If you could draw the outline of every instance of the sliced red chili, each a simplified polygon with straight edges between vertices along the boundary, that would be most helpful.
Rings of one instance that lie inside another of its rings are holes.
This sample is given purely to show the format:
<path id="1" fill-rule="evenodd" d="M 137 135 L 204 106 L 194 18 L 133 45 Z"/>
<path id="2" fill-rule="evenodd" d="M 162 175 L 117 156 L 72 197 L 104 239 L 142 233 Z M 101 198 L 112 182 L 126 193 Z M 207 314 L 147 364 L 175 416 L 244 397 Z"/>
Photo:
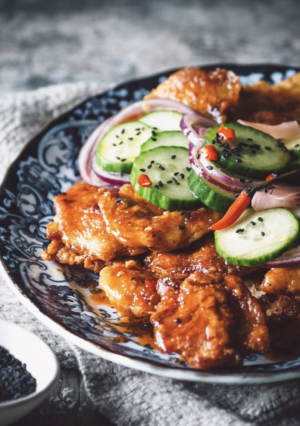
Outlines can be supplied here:
<path id="1" fill-rule="evenodd" d="M 275 179 L 277 175 L 273 173 L 272 173 L 266 177 L 266 181 L 269 181 L 274 179 L 274 177 Z"/>
<path id="2" fill-rule="evenodd" d="M 228 210 L 222 219 L 216 223 L 212 225 L 210 229 L 214 231 L 219 230 L 225 229 L 226 228 L 233 224 L 241 215 L 249 205 L 251 202 L 251 197 L 246 193 L 248 192 L 242 191 L 237 198 Z"/>
<path id="3" fill-rule="evenodd" d="M 227 128 L 222 124 L 218 130 L 217 132 L 221 137 L 222 135 L 222 143 L 223 141 L 234 140 L 235 138 L 235 133 L 234 129 Z"/>
<path id="4" fill-rule="evenodd" d="M 218 155 L 217 151 L 214 146 L 210 145 L 206 146 L 204 146 L 201 150 L 201 156 L 202 156 L 207 159 L 211 161 L 217 161 L 218 159 Z"/>
<path id="5" fill-rule="evenodd" d="M 152 186 L 152 182 L 149 177 L 145 174 L 141 174 L 138 179 L 137 182 L 139 186 L 144 187 L 150 187 Z"/>

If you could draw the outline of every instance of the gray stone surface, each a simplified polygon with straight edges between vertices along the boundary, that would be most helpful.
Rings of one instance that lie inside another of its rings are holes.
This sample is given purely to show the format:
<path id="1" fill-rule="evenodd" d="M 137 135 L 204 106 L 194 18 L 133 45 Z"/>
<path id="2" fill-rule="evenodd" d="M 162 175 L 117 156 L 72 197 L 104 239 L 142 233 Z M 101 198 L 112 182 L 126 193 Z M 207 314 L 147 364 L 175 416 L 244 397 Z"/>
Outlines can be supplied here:
<path id="1" fill-rule="evenodd" d="M 155 0 L 151 1 L 123 0 L 0 0 L 0 93 L 21 90 L 29 90 L 56 83 L 84 81 L 99 81 L 109 84 L 175 67 L 218 62 L 234 62 L 247 63 L 269 62 L 296 65 L 300 65 L 300 28 L 299 24 L 300 0 L 271 1 L 255 0 L 248 2 L 233 0 L 173 0 Z"/>

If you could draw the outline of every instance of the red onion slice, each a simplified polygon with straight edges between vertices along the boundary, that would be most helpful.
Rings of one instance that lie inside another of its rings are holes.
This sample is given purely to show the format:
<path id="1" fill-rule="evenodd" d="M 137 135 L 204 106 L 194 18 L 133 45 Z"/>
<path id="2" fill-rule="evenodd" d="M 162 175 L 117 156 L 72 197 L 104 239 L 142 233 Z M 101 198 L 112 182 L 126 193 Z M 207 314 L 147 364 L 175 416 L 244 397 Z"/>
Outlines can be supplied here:
<path id="1" fill-rule="evenodd" d="M 268 134 L 277 139 L 292 139 L 300 136 L 300 127 L 297 121 L 284 122 L 278 125 L 269 125 L 260 123 L 248 122 L 241 120 L 236 121 L 243 125 L 248 126 Z"/>
<path id="2" fill-rule="evenodd" d="M 300 264 L 300 246 L 297 247 L 286 252 L 283 255 L 276 259 L 272 261 L 268 262 L 264 265 L 262 265 L 263 267 L 270 268 L 285 267 L 289 267 L 296 266 Z"/>
<path id="3" fill-rule="evenodd" d="M 93 171 L 95 174 L 102 182 L 119 187 L 127 183 L 130 183 L 130 175 L 128 174 L 117 173 L 111 172 L 104 172 L 101 168 L 96 162 L 94 159 L 93 164 Z"/>
<path id="4" fill-rule="evenodd" d="M 252 200 L 252 206 L 255 211 L 260 211 L 272 208 L 278 207 L 282 207 L 291 210 L 296 209 L 300 204 L 300 187 L 295 186 L 291 186 L 280 184 L 271 184 L 267 193 L 265 190 L 257 191 L 254 196 Z"/>
<path id="5" fill-rule="evenodd" d="M 180 127 L 183 132 L 188 139 L 195 145 L 199 144 L 199 139 L 205 138 L 207 132 L 210 128 L 216 124 L 213 120 L 208 119 L 198 114 L 185 114 L 180 123 Z"/>

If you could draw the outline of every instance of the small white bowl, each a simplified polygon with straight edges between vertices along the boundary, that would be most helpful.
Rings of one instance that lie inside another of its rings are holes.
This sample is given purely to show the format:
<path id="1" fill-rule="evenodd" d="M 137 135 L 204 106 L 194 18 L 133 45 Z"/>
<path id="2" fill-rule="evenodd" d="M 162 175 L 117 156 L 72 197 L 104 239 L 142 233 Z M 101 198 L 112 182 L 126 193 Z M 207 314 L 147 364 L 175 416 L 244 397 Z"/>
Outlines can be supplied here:
<path id="1" fill-rule="evenodd" d="M 14 356 L 27 366 L 27 369 L 37 381 L 37 388 L 35 392 L 25 397 L 12 401 L 4 402 L 0 403 L 0 426 L 5 426 L 16 421 L 26 415 L 40 404 L 43 400 L 47 398 L 55 385 L 59 377 L 60 369 L 58 361 L 56 356 L 53 352 L 42 340 L 32 333 L 15 324 L 0 320 L 0 345 L 6 349 Z"/>

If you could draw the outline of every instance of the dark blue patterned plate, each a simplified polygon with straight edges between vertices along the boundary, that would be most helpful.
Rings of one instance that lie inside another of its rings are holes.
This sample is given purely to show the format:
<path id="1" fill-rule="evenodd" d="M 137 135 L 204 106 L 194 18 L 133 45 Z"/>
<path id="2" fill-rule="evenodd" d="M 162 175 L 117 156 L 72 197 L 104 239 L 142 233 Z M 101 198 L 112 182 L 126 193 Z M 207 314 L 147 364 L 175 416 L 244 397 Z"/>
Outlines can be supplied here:
<path id="1" fill-rule="evenodd" d="M 0 225 L 2 265 L 9 286 L 14 289 L 26 307 L 51 329 L 76 345 L 105 359 L 130 367 L 167 377 L 186 380 L 231 383 L 262 383 L 289 379 L 300 377 L 300 346 L 295 348 L 290 360 L 281 362 L 270 361 L 260 354 L 252 354 L 246 358 L 243 366 L 233 369 L 224 369 L 216 371 L 202 371 L 189 367 L 175 354 L 167 355 L 155 350 L 148 344 L 150 340 L 141 327 L 127 325 L 120 322 L 114 309 L 108 306 L 103 300 L 96 284 L 97 278 L 91 271 L 41 260 L 41 253 L 48 246 L 48 241 L 45 237 L 46 225 L 53 219 L 54 213 L 52 201 L 54 196 L 69 189 L 79 177 L 77 159 L 80 148 L 94 129 L 104 120 L 131 102 L 139 100 L 154 87 L 175 70 L 133 81 L 120 85 L 112 90 L 90 98 L 50 123 L 47 127 L 29 142 L 8 170 L 1 189 L 0 204 Z M 218 64 L 218 66 L 230 69 L 240 75 L 242 84 L 249 84 L 265 79 L 271 82 L 278 82 L 295 74 L 296 70 L 289 67 L 269 65 L 249 65 Z M 216 65 L 201 68 L 214 69 Z"/>

